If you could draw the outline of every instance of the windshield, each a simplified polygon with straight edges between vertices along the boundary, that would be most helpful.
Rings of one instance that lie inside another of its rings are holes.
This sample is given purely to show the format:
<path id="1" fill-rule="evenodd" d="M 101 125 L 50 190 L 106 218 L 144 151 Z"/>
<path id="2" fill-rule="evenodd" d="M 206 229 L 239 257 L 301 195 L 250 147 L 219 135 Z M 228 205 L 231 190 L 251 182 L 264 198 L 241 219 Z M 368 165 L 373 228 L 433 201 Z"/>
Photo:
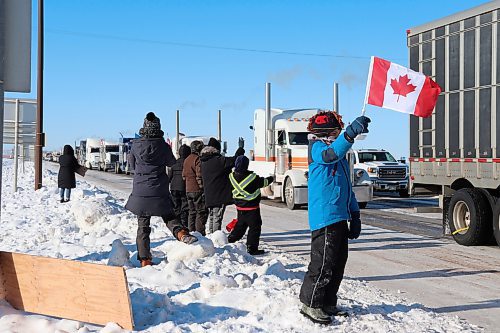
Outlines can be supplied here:
<path id="1" fill-rule="evenodd" d="M 395 158 L 389 153 L 387 152 L 361 152 L 359 153 L 358 154 L 359 158 L 359 162 L 362 163 L 376 161 L 392 162 L 396 162 Z"/>
<path id="2" fill-rule="evenodd" d="M 306 132 L 289 132 L 289 144 L 292 145 L 308 145 L 308 133 Z"/>
<path id="3" fill-rule="evenodd" d="M 100 148 L 90 148 L 90 152 L 93 153 L 98 153 L 100 150 Z"/>
<path id="4" fill-rule="evenodd" d="M 119 152 L 119 146 L 115 145 L 111 146 L 106 146 L 106 152 Z"/>

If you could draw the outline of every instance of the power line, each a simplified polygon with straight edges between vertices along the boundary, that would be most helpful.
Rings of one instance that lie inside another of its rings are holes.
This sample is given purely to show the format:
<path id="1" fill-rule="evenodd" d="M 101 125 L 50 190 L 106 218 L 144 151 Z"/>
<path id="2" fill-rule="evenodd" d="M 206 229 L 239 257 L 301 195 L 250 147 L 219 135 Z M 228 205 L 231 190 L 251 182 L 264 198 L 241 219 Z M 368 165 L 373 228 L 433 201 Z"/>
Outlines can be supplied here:
<path id="1" fill-rule="evenodd" d="M 203 44 L 184 43 L 178 42 L 156 40 L 137 38 L 132 38 L 120 36 L 88 33 L 51 29 L 47 29 L 47 33 L 93 38 L 134 42 L 151 44 L 168 45 L 187 47 L 211 49 L 231 51 L 260 53 L 288 55 L 307 56 L 322 57 L 335 58 L 350 59 L 367 60 L 371 58 L 368 56 L 357 56 L 337 55 L 331 54 L 309 53 L 301 52 L 281 51 L 260 49 L 242 48 L 218 46 Z"/>

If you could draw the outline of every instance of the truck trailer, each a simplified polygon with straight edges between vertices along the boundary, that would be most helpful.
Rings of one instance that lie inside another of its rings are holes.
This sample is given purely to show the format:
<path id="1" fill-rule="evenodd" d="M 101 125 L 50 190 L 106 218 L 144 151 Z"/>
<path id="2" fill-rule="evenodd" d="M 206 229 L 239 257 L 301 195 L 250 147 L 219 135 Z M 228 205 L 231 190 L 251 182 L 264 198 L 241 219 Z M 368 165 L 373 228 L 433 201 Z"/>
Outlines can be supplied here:
<path id="1" fill-rule="evenodd" d="M 463 245 L 485 245 L 495 240 L 500 245 L 499 217 L 500 212 L 500 134 L 497 130 L 500 126 L 500 66 L 499 35 L 500 1 L 496 0 L 473 8 L 411 29 L 407 31 L 407 41 L 410 68 L 433 78 L 443 88 L 431 118 L 410 117 L 410 191 L 423 187 L 440 194 L 440 206 L 443 210 L 443 233 L 452 235 L 456 242 Z"/>

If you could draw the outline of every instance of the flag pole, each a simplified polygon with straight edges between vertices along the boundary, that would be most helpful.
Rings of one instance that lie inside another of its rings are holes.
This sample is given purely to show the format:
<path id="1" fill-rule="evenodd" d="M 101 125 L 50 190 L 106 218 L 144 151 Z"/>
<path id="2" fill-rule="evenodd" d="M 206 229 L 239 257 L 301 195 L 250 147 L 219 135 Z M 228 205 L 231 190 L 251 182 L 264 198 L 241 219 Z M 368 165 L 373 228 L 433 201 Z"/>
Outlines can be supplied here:
<path id="1" fill-rule="evenodd" d="M 365 93 L 365 97 L 363 105 L 361 112 L 361 115 L 364 116 L 366 112 L 366 105 L 367 105 L 370 88 L 370 86 L 372 75 L 374 60 L 374 56 L 371 56 L 369 71 L 367 79 L 366 89 Z"/>

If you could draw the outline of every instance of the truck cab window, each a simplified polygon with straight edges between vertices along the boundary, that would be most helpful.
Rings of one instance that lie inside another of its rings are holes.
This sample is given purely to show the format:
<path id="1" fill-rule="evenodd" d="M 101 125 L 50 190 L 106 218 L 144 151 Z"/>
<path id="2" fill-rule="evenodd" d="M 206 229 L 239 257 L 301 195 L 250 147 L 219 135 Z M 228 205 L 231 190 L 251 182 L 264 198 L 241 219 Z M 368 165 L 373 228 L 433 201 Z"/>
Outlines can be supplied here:
<path id="1" fill-rule="evenodd" d="M 290 132 L 289 135 L 290 144 L 293 145 L 307 145 L 309 144 L 308 137 L 308 132 Z"/>
<path id="2" fill-rule="evenodd" d="M 285 145 L 287 143 L 286 140 L 286 132 L 283 130 L 279 130 L 278 133 L 277 144 L 280 145 Z"/>
<path id="3" fill-rule="evenodd" d="M 363 153 L 359 153 L 359 162 L 362 163 L 376 161 L 396 162 L 395 158 L 389 153 L 387 152 L 361 152 Z"/>

